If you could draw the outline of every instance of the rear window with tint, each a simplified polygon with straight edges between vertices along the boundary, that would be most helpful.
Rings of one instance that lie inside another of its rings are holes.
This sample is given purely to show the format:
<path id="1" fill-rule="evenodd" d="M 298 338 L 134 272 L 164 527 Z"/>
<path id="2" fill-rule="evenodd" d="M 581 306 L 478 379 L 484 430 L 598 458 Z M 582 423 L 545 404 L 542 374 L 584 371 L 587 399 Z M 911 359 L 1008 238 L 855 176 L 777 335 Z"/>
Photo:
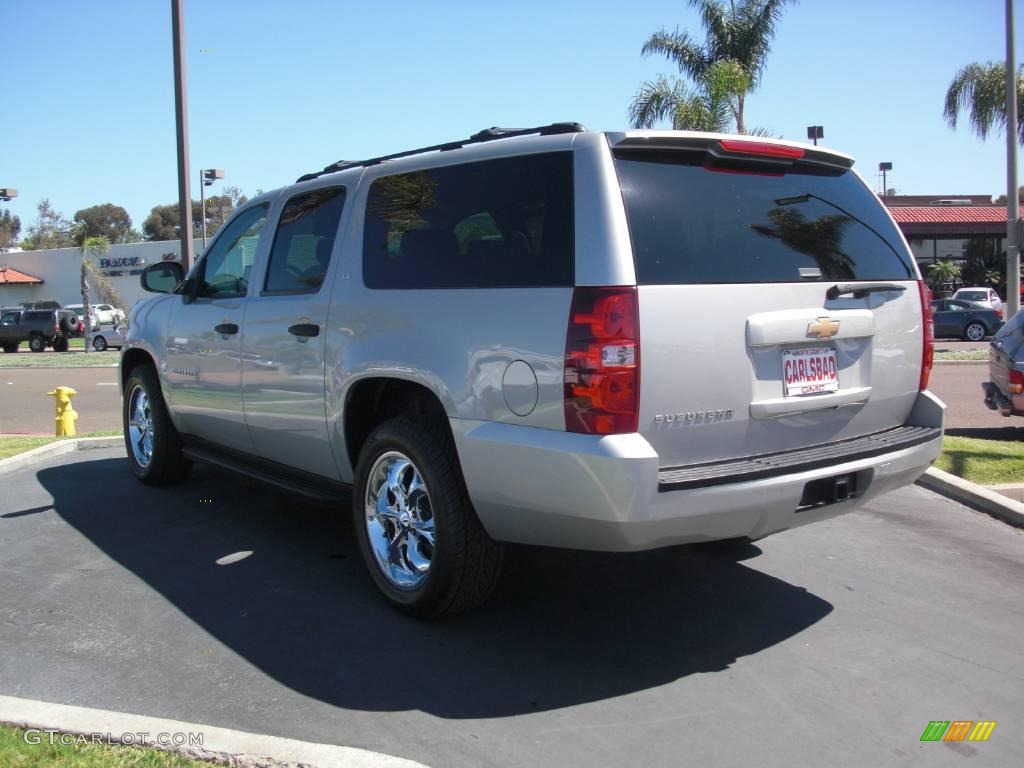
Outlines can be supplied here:
<path id="1" fill-rule="evenodd" d="M 364 283 L 372 289 L 540 287 L 571 285 L 573 278 L 573 220 L 572 157 L 569 151 L 489 160 L 378 178 L 371 185 L 366 212 L 363 259 Z"/>
<path id="2" fill-rule="evenodd" d="M 25 313 L 24 318 L 25 322 L 34 321 L 41 321 L 52 320 L 54 316 L 53 310 L 33 310 Z"/>
<path id="3" fill-rule="evenodd" d="M 792 172 L 776 176 L 710 171 L 683 156 L 677 159 L 669 153 L 617 153 L 615 163 L 627 213 L 639 284 L 763 283 L 801 281 L 800 268 L 819 268 L 823 280 L 904 280 L 916 278 L 911 258 L 880 202 L 851 172 L 831 174 Z"/>

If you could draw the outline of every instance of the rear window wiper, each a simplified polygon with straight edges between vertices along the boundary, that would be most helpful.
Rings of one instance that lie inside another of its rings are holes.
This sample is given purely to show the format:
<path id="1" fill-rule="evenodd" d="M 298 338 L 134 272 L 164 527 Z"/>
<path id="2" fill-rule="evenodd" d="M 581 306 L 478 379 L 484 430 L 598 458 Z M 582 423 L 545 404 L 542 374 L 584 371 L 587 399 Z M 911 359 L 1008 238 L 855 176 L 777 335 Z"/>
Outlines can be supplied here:
<path id="1" fill-rule="evenodd" d="M 906 287 L 898 284 L 885 282 L 866 282 L 862 283 L 836 284 L 827 289 L 825 297 L 829 300 L 834 300 L 844 295 L 851 295 L 855 298 L 862 298 L 871 293 L 880 292 L 905 291 Z"/>

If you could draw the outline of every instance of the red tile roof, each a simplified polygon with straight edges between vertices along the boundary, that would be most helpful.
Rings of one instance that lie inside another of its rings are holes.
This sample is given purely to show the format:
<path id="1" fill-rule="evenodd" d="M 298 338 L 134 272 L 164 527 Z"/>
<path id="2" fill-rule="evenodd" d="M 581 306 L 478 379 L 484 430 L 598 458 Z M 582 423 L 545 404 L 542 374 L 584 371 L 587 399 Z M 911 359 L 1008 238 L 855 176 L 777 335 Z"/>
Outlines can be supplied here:
<path id="1" fill-rule="evenodd" d="M 43 284 L 43 280 L 39 278 L 19 271 L 6 265 L 0 265 L 0 285 L 9 284 Z"/>
<path id="2" fill-rule="evenodd" d="M 986 206 L 944 206 L 912 207 L 896 206 L 888 209 L 898 224 L 960 224 L 1005 223 L 1007 219 L 1007 211 L 1006 207 Z"/>

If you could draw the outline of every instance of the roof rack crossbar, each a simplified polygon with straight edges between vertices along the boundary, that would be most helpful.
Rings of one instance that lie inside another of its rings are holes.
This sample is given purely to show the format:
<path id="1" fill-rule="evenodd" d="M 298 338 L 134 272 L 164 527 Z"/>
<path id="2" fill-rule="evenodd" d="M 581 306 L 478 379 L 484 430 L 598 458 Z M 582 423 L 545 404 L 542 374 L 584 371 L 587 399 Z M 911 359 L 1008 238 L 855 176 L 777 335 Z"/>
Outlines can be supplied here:
<path id="1" fill-rule="evenodd" d="M 578 122 L 560 122 L 538 127 L 522 129 L 513 129 L 493 127 L 482 130 L 466 139 L 438 144 L 358 161 L 339 161 L 327 166 L 321 171 L 306 174 L 298 178 L 296 183 L 317 178 L 323 175 L 355 167 L 376 165 L 382 162 L 435 151 L 449 151 L 473 144 L 525 135 L 551 135 L 581 132 L 587 130 Z"/>

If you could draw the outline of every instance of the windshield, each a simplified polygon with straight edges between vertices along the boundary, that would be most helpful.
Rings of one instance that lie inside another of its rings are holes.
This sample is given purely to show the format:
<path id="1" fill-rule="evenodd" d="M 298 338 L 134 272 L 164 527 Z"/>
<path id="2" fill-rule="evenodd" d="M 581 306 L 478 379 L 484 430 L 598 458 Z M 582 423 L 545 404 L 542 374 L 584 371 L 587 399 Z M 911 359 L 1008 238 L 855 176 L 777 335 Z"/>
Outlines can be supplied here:
<path id="1" fill-rule="evenodd" d="M 956 295 L 957 298 L 965 301 L 982 302 L 988 300 L 988 295 L 986 291 L 959 291 Z"/>
<path id="2" fill-rule="evenodd" d="M 912 259 L 892 221 L 874 195 L 851 173 L 792 172 L 780 175 L 712 171 L 682 154 L 677 160 L 671 153 L 619 152 L 615 162 L 628 217 L 639 284 L 738 283 L 798 282 L 819 271 L 821 280 L 916 280 Z"/>

